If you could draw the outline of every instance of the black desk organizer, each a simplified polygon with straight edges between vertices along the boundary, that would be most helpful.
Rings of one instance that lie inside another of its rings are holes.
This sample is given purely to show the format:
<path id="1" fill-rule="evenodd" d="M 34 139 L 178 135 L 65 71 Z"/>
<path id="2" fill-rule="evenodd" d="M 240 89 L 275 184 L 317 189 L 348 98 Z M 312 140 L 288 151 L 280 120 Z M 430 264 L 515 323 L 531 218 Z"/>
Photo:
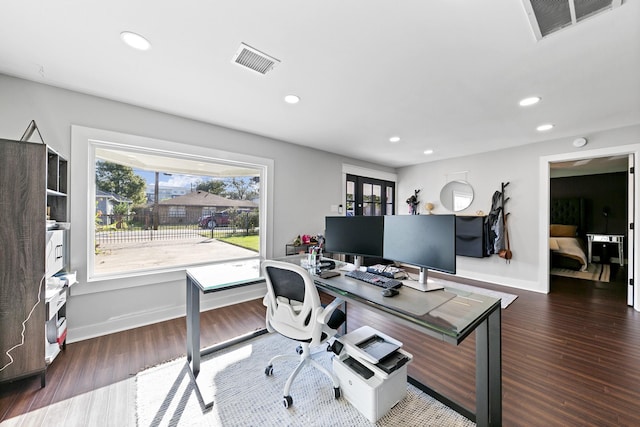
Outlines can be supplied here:
<path id="1" fill-rule="evenodd" d="M 485 256 L 485 243 L 488 235 L 487 228 L 488 224 L 485 220 L 486 216 L 456 216 L 456 255 L 481 258 Z"/>
<path id="2" fill-rule="evenodd" d="M 482 258 L 490 255 L 487 250 L 488 242 L 492 234 L 490 229 L 491 225 L 485 214 L 481 216 L 456 216 L 456 255 Z M 505 204 L 510 198 L 505 196 L 505 188 L 510 184 L 502 182 L 501 185 L 498 210 L 502 212 L 504 216 L 502 216 L 503 228 L 506 228 L 506 217 L 510 214 L 505 212 Z M 493 241 L 491 245 L 493 248 Z"/>

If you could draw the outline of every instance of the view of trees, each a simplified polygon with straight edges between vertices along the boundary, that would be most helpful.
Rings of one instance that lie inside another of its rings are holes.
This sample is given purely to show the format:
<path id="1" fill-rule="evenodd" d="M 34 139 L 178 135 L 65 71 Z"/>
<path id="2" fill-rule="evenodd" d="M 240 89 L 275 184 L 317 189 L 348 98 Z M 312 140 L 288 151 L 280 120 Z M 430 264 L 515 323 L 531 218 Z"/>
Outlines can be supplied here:
<path id="1" fill-rule="evenodd" d="M 203 182 L 199 182 L 195 190 L 210 192 L 209 193 L 220 195 L 224 195 L 226 187 L 226 185 L 223 181 L 219 180 L 211 180 Z"/>
<path id="2" fill-rule="evenodd" d="M 146 193 L 145 195 L 146 184 L 145 180 L 141 177 L 135 174 L 132 168 L 130 167 L 106 161 L 96 161 L 96 185 L 99 190 L 110 192 L 129 199 L 136 205 L 144 205 L 146 202 Z"/>
<path id="3" fill-rule="evenodd" d="M 211 180 L 198 183 L 196 190 L 205 191 L 222 196 L 238 200 L 251 200 L 259 197 L 259 177 L 234 177 L 221 180 Z"/>
<path id="4" fill-rule="evenodd" d="M 229 197 L 233 199 L 246 200 L 250 200 L 259 196 L 259 177 L 245 178 L 238 178 L 234 177 L 229 179 L 228 179 L 226 184 Z"/>

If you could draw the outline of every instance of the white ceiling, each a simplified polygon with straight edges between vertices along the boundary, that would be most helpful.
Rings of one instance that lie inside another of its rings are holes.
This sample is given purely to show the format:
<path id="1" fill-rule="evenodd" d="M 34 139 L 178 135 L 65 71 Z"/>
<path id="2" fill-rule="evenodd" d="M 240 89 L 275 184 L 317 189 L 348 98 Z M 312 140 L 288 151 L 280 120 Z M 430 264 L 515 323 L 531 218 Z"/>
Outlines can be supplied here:
<path id="1" fill-rule="evenodd" d="M 627 0 L 621 6 L 536 42 L 521 0 L 415 0 L 271 0 L 212 1 L 122 0 L 22 0 L 3 3 L 0 12 L 0 72 L 15 76 L 362 159 L 384 165 L 397 167 L 563 137 L 586 136 L 595 131 L 640 123 L 640 0 Z M 231 63 L 241 41 L 282 61 L 279 65 L 264 76 Z M 124 29 L 142 34 L 153 44 L 148 52 L 135 51 L 122 43 L 119 36 Z M 519 99 L 532 95 L 542 96 L 542 103 L 526 109 L 518 106 Z M 291 93 L 301 96 L 299 105 L 284 104 L 283 97 Z M 541 134 L 534 128 L 549 121 L 557 127 Z M 387 140 L 397 134 L 402 140 L 394 145 Z M 427 148 L 435 151 L 430 157 L 422 154 Z"/>

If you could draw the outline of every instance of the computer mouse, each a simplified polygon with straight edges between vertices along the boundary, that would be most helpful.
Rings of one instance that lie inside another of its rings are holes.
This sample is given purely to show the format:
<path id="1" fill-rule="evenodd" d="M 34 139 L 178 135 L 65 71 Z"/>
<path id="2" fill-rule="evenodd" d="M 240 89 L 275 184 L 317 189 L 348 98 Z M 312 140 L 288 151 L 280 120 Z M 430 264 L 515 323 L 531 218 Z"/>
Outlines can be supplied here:
<path id="1" fill-rule="evenodd" d="M 388 289 L 384 289 L 381 294 L 385 297 L 391 297 L 395 296 L 399 294 L 399 292 L 397 289 L 389 288 Z"/>

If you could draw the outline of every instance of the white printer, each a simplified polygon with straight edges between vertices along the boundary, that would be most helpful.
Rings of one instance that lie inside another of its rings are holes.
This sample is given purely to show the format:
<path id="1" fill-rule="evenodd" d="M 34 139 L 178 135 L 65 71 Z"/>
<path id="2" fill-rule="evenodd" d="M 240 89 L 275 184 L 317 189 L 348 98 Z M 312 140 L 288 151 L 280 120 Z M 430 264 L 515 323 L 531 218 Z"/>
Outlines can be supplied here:
<path id="1" fill-rule="evenodd" d="M 374 423 L 394 406 L 406 395 L 407 387 L 407 365 L 412 359 L 412 355 L 402 349 L 402 343 L 368 326 L 364 326 L 339 338 L 343 348 L 333 360 L 333 369 L 339 379 L 342 395 L 366 417 L 370 422 Z"/>

